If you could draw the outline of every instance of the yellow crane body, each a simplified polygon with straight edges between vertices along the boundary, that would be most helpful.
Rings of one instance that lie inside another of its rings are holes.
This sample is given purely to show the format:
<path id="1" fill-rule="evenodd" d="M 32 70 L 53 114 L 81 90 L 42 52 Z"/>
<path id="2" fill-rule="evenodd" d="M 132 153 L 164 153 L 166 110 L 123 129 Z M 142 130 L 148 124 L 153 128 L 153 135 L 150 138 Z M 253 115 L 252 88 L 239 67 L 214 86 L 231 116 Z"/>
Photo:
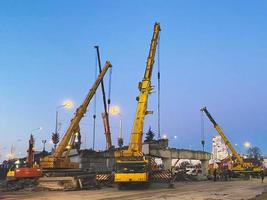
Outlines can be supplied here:
<path id="1" fill-rule="evenodd" d="M 115 152 L 116 162 L 115 182 L 127 184 L 127 183 L 144 182 L 148 182 L 149 176 L 149 160 L 145 158 L 142 152 L 142 140 L 143 130 L 145 115 L 152 113 L 147 110 L 148 97 L 152 90 L 151 82 L 151 78 L 154 61 L 155 54 L 160 31 L 160 27 L 159 23 L 155 23 L 154 30 L 150 46 L 149 54 L 147 60 L 146 67 L 143 79 L 139 84 L 138 88 L 140 92 L 137 98 L 137 107 L 134 121 L 133 126 L 131 133 L 131 137 L 128 149 L 124 150 L 119 150 Z"/>
<path id="2" fill-rule="evenodd" d="M 216 130 L 222 138 L 225 144 L 232 153 L 232 158 L 230 158 L 234 163 L 233 168 L 232 166 L 232 171 L 242 173 L 259 173 L 261 170 L 261 166 L 256 166 L 252 163 L 250 162 L 246 162 L 239 154 L 235 149 L 228 138 L 227 138 L 222 129 L 216 122 L 213 118 L 209 112 L 206 107 L 204 107 L 200 110 L 205 113 L 213 125 Z"/>
<path id="3" fill-rule="evenodd" d="M 114 179 L 115 179 L 115 182 L 120 183 L 133 182 L 137 183 L 138 182 L 147 182 L 148 178 L 148 173 L 146 173 L 147 169 L 146 168 L 148 165 L 148 160 L 139 160 L 141 161 L 136 160 L 130 161 L 132 160 L 124 160 L 126 161 L 121 160 L 117 160 L 116 165 L 116 171 Z"/>
<path id="4" fill-rule="evenodd" d="M 79 168 L 79 167 L 78 163 L 71 162 L 68 156 L 69 149 L 67 149 L 68 146 L 71 140 L 79 129 L 79 124 L 80 122 L 87 110 L 87 108 L 97 89 L 100 83 L 104 77 L 107 71 L 111 66 L 111 62 L 107 61 L 102 71 L 94 83 L 83 102 L 80 106 L 76 111 L 75 115 L 72 119 L 68 128 L 59 144 L 52 155 L 46 156 L 45 157 L 41 159 L 40 164 L 41 168 L 45 169 L 54 168 Z M 63 157 L 63 152 L 66 152 L 65 156 Z"/>

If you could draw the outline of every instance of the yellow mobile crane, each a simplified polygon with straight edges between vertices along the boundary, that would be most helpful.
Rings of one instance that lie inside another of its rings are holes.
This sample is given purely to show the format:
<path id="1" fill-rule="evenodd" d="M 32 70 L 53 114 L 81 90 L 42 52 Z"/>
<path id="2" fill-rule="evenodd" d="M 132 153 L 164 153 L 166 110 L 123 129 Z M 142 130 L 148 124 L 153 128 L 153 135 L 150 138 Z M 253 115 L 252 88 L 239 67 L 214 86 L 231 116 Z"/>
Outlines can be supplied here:
<path id="1" fill-rule="evenodd" d="M 49 155 L 42 158 L 40 162 L 40 167 L 43 169 L 64 169 L 79 168 L 78 163 L 71 162 L 69 157 L 68 156 L 69 150 L 68 148 L 69 144 L 73 139 L 79 130 L 79 124 L 80 122 L 87 110 L 87 108 L 99 85 L 107 71 L 111 66 L 111 62 L 107 61 L 103 69 L 96 80 L 92 87 L 89 91 L 86 97 L 81 105 L 76 111 L 74 118 L 72 119 L 68 128 L 62 139 L 52 155 Z M 66 152 L 64 156 L 63 158 L 63 155 L 64 152 Z"/>
<path id="2" fill-rule="evenodd" d="M 208 111 L 206 107 L 204 107 L 200 110 L 205 113 L 213 125 L 216 130 L 222 138 L 225 144 L 232 153 L 232 158 L 229 159 L 233 161 L 234 161 L 232 169 L 233 172 L 238 173 L 259 173 L 261 170 L 261 166 L 255 164 L 250 161 L 245 160 L 244 158 L 240 156 L 231 143 L 224 133 L 222 129 L 216 122 Z"/>
<path id="3" fill-rule="evenodd" d="M 151 41 L 149 54 L 147 59 L 146 68 L 142 82 L 139 82 L 139 88 L 138 86 L 140 92 L 137 98 L 138 103 L 137 106 L 135 118 L 131 134 L 131 137 L 128 149 L 124 150 L 119 150 L 115 151 L 116 165 L 114 181 L 117 183 L 119 188 L 128 184 L 129 183 L 149 183 L 149 179 L 150 165 L 149 159 L 145 158 L 142 152 L 142 142 L 143 128 L 145 115 L 153 113 L 151 111 L 147 111 L 147 107 L 148 97 L 152 90 L 151 82 L 151 78 L 154 61 L 155 54 L 159 35 L 160 29 L 160 24 L 155 22 L 153 36 Z"/>

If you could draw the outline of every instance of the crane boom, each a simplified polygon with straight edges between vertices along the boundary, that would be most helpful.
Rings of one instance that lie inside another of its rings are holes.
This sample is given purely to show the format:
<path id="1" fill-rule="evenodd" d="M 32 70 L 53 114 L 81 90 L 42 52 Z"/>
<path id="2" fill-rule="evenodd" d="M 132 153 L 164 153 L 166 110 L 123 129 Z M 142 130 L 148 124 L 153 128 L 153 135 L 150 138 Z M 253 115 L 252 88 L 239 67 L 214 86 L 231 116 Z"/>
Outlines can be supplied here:
<path id="1" fill-rule="evenodd" d="M 40 164 L 42 168 L 74 168 L 78 165 L 71 163 L 67 157 L 63 158 L 62 159 L 62 155 L 76 131 L 82 118 L 86 112 L 88 106 L 98 87 L 103 78 L 107 71 L 111 66 L 111 62 L 107 61 L 102 71 L 89 91 L 86 97 L 83 102 L 80 106 L 76 111 L 75 115 L 72 119 L 68 128 L 59 144 L 55 150 L 54 154 L 45 157 L 41 160 Z"/>
<path id="2" fill-rule="evenodd" d="M 106 98 L 105 89 L 103 79 L 101 82 L 102 98 L 103 96 L 104 113 L 103 111 L 102 116 L 104 127 L 104 128 L 106 139 L 107 148 L 110 149 L 112 146 L 111 134 L 109 120 L 109 114 L 108 114 Z M 99 50 L 99 46 L 95 46 L 97 52 L 97 56 L 99 69 L 99 73 L 101 73 L 102 72 L 100 56 Z"/>
<path id="3" fill-rule="evenodd" d="M 149 54 L 147 60 L 146 67 L 144 75 L 142 82 L 139 83 L 139 90 L 140 92 L 138 97 L 137 98 L 138 102 L 135 117 L 131 134 L 130 145 L 129 143 L 128 151 L 134 153 L 140 154 L 142 151 L 142 142 L 143 128 L 145 115 L 149 113 L 147 110 L 147 107 L 148 97 L 151 92 L 152 89 L 151 84 L 151 77 L 154 61 L 155 54 L 158 40 L 160 28 L 160 24 L 156 22 L 154 26 L 154 30 L 153 35 L 150 46 Z"/>
<path id="4" fill-rule="evenodd" d="M 222 138 L 224 140 L 225 144 L 231 151 L 234 157 L 238 160 L 240 164 L 243 164 L 244 162 L 242 157 L 240 156 L 231 143 L 224 133 L 222 129 L 216 122 L 208 111 L 206 107 L 204 107 L 200 110 L 205 113 L 211 122 L 214 126 L 214 127 L 219 134 Z"/>
<path id="5" fill-rule="evenodd" d="M 119 188 L 123 187 L 130 183 L 139 183 L 148 184 L 149 182 L 150 173 L 152 170 L 151 163 L 151 159 L 147 159 L 143 154 L 142 149 L 142 140 L 143 130 L 145 115 L 153 113 L 147 110 L 148 97 L 151 92 L 153 88 L 151 85 L 151 78 L 155 55 L 158 39 L 159 38 L 160 24 L 156 22 L 154 26 L 153 34 L 150 46 L 149 54 L 147 58 L 145 73 L 141 82 L 139 82 L 139 88 L 138 86 L 140 92 L 137 98 L 138 103 L 137 104 L 136 112 L 134 121 L 131 133 L 130 143 L 129 144 L 128 149 L 115 151 L 116 163 L 114 180 L 116 184 L 117 182 Z"/>
<path id="6" fill-rule="evenodd" d="M 154 26 L 153 36 L 151 41 L 149 53 L 146 64 L 146 67 L 143 79 L 139 84 L 138 87 L 140 92 L 138 97 L 137 98 L 138 103 L 137 105 L 135 117 L 131 133 L 131 137 L 129 145 L 127 150 L 124 150 L 115 152 L 115 157 L 121 157 L 138 156 L 136 157 L 142 156 L 142 139 L 143 131 L 144 119 L 146 114 L 150 114 L 152 112 L 147 111 L 147 107 L 148 97 L 151 92 L 152 88 L 151 83 L 151 77 L 154 61 L 155 54 L 158 40 L 160 28 L 160 25 L 157 21 Z"/>
<path id="7" fill-rule="evenodd" d="M 107 61 L 105 66 L 103 70 L 99 75 L 86 97 L 81 105 L 76 111 L 76 113 L 74 117 L 71 122 L 71 123 L 66 132 L 62 140 L 55 151 L 54 156 L 57 157 L 61 157 L 63 152 L 65 149 L 71 137 L 73 130 L 76 129 L 80 121 L 86 112 L 88 106 L 98 87 L 108 69 L 111 65 L 109 61 Z"/>

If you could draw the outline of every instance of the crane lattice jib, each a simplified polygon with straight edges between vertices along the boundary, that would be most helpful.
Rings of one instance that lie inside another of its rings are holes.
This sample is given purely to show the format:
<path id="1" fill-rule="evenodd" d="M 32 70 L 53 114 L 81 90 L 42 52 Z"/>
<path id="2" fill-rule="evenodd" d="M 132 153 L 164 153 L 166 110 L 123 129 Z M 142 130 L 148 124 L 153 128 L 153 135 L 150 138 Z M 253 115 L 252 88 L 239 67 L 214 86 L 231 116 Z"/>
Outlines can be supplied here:
<path id="1" fill-rule="evenodd" d="M 104 113 L 102 113 L 102 116 L 104 128 L 106 139 L 107 148 L 110 149 L 112 146 L 111 134 L 109 120 L 109 114 L 108 114 L 106 98 L 105 89 L 103 80 L 102 79 L 101 84 L 102 95 L 104 108 Z M 97 53 L 97 57 L 99 69 L 99 73 L 101 73 L 102 70 L 101 65 L 100 55 L 99 50 L 99 46 L 95 46 Z"/>
<path id="2" fill-rule="evenodd" d="M 71 138 L 78 126 L 80 121 L 86 112 L 88 106 L 98 87 L 100 83 L 107 71 L 111 66 L 111 62 L 107 61 L 102 71 L 99 75 L 95 82 L 89 91 L 86 97 L 83 102 L 80 106 L 76 111 L 74 118 L 73 117 L 68 128 L 61 141 L 57 147 L 53 156 L 56 158 L 60 158 L 62 155 L 67 146 L 68 145 Z"/>
<path id="3" fill-rule="evenodd" d="M 222 138 L 225 144 L 231 151 L 234 157 L 236 157 L 237 160 L 242 164 L 244 162 L 242 158 L 235 149 L 232 145 L 231 143 L 224 133 L 222 129 L 216 122 L 208 111 L 206 107 L 205 107 L 201 109 L 202 112 L 206 112 L 205 113 L 214 126 L 214 127 L 219 134 Z"/>
<path id="4" fill-rule="evenodd" d="M 136 152 L 137 154 L 141 152 L 142 150 L 142 138 L 143 130 L 144 118 L 147 112 L 147 106 L 148 96 L 152 90 L 151 85 L 151 77 L 156 49 L 159 35 L 160 27 L 159 23 L 155 23 L 154 28 L 153 36 L 151 41 L 149 53 L 147 60 L 145 73 L 142 82 L 139 83 L 139 87 L 140 93 L 138 97 L 137 96 L 138 103 L 134 122 L 131 134 L 131 138 L 128 150 L 128 152 Z"/>

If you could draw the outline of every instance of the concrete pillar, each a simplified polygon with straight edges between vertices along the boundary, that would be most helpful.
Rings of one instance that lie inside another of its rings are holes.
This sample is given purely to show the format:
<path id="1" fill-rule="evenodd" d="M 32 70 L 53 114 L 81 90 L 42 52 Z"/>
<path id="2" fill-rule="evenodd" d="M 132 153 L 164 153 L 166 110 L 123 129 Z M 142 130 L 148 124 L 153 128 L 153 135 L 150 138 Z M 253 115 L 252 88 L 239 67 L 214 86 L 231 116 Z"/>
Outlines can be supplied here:
<path id="1" fill-rule="evenodd" d="M 164 166 L 164 169 L 167 170 L 171 170 L 172 164 L 172 158 L 162 158 L 162 162 Z"/>
<path id="2" fill-rule="evenodd" d="M 209 161 L 207 160 L 201 160 L 201 164 L 202 174 L 203 176 L 207 176 L 208 174 L 208 169 Z"/>

